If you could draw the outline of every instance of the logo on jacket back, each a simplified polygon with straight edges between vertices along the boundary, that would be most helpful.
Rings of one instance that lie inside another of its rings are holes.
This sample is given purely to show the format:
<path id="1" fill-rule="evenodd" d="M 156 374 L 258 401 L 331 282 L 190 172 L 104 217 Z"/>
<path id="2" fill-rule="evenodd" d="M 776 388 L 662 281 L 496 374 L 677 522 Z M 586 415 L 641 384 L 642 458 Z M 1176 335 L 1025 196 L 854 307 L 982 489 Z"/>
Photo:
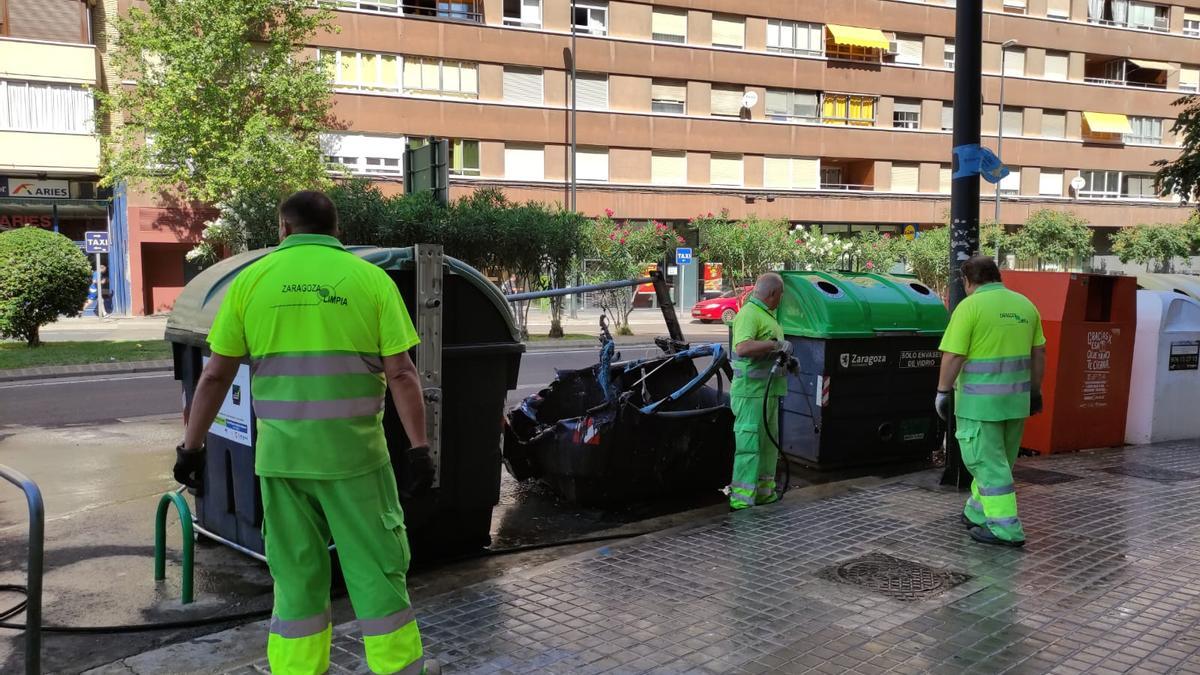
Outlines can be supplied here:
<path id="1" fill-rule="evenodd" d="M 886 354 L 867 354 L 843 353 L 839 355 L 839 365 L 844 369 L 874 368 L 887 366 L 888 358 Z"/>
<path id="2" fill-rule="evenodd" d="M 1029 320 L 1019 314 L 1012 312 L 1000 312 L 999 317 L 1004 319 L 1008 319 L 1020 324 L 1028 324 Z"/>
<path id="3" fill-rule="evenodd" d="M 297 307 L 301 306 L 336 305 L 345 306 L 349 305 L 347 297 L 336 294 L 336 288 L 343 282 L 339 282 L 332 286 L 323 284 L 307 283 L 287 283 L 282 285 L 281 293 L 285 295 L 294 294 L 309 295 L 311 299 L 300 302 L 279 304 L 275 307 Z"/>

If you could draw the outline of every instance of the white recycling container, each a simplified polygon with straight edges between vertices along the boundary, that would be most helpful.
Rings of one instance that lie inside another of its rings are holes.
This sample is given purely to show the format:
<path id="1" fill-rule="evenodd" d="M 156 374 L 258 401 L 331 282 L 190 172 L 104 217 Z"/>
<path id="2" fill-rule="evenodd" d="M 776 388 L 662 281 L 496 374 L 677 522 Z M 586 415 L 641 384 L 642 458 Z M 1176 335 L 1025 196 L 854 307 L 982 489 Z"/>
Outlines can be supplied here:
<path id="1" fill-rule="evenodd" d="M 1137 295 L 1137 323 L 1126 430 L 1126 442 L 1132 444 L 1152 443 L 1200 437 L 1200 414 L 1196 405 L 1200 398 L 1200 302 L 1176 291 L 1138 290 Z"/>

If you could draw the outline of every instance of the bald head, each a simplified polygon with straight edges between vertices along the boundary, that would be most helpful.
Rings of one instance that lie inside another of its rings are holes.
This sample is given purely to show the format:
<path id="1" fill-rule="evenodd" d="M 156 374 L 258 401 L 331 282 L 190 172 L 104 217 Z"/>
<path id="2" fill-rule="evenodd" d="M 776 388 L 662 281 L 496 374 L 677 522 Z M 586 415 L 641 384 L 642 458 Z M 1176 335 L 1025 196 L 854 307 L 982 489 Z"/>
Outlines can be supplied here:
<path id="1" fill-rule="evenodd" d="M 754 289 L 754 295 L 772 310 L 776 309 L 781 299 L 783 288 L 783 281 L 780 275 L 773 272 L 762 274 L 757 280 Z"/>

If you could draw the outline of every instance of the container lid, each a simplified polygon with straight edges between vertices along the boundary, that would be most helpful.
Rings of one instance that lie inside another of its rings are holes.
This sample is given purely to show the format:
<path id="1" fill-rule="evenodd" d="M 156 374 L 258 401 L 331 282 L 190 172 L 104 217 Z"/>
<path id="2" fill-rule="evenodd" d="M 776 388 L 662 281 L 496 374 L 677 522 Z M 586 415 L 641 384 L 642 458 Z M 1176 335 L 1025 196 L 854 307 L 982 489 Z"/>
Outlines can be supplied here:
<path id="1" fill-rule="evenodd" d="M 862 338 L 891 334 L 941 335 L 948 322 L 948 313 L 939 295 L 913 276 L 864 273 L 805 271 L 786 271 L 782 273 L 785 289 L 778 314 L 784 333 L 793 336 L 820 338 Z"/>
<path id="2" fill-rule="evenodd" d="M 204 270 L 189 282 L 180 293 L 168 318 L 165 338 L 170 341 L 203 345 L 218 308 L 230 284 L 240 271 L 276 249 L 272 247 L 245 252 L 223 260 Z M 503 321 L 514 342 L 520 342 L 520 337 L 504 298 L 495 285 L 474 268 L 450 256 L 445 256 L 445 272 L 464 278 L 490 301 Z M 367 261 L 387 271 L 413 270 L 413 247 L 397 248 L 383 248 L 368 246 L 346 246 L 347 250 Z"/>
<path id="3" fill-rule="evenodd" d="M 1138 285 L 1147 290 L 1156 290 L 1171 291 L 1200 300 L 1200 276 L 1183 274 L 1159 273 L 1142 273 L 1137 275 Z"/>

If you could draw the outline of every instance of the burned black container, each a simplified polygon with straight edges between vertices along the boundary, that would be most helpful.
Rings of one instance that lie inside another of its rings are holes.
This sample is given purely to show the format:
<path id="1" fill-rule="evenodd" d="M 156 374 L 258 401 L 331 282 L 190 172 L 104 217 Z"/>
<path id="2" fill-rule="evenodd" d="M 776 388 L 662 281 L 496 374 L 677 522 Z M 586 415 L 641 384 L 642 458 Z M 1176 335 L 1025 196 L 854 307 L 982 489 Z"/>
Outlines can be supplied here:
<path id="1" fill-rule="evenodd" d="M 728 484 L 732 463 L 732 416 L 725 394 L 704 385 L 714 374 L 727 369 L 727 353 L 722 345 L 709 345 L 658 358 L 560 372 L 551 386 L 530 397 L 507 415 L 504 450 L 505 463 L 517 480 L 539 478 L 568 502 L 579 506 L 612 507 L 658 498 L 716 490 Z M 712 357 L 703 371 L 698 371 L 694 359 Z"/>
<path id="2" fill-rule="evenodd" d="M 941 441 L 941 429 L 933 406 L 940 362 L 939 343 L 949 317 L 939 297 L 915 278 L 889 275 L 812 272 L 784 272 L 785 292 L 777 315 L 801 368 L 799 374 L 788 377 L 788 393 L 781 407 L 781 444 L 788 457 L 819 469 L 872 464 L 902 464 L 928 460 Z"/>
<path id="3" fill-rule="evenodd" d="M 434 557 L 488 545 L 492 508 L 499 502 L 500 442 L 507 391 L 515 389 L 523 347 L 504 298 L 484 276 L 463 262 L 447 257 L 443 265 L 441 458 L 440 485 L 425 495 L 402 501 L 414 556 Z M 204 494 L 196 496 L 195 521 L 204 534 L 256 556 L 263 554 L 261 492 L 254 471 L 254 423 L 247 362 L 207 438 L 208 450 Z M 182 384 L 186 411 L 190 405 L 208 349 L 205 340 L 222 297 L 237 273 L 270 251 L 260 250 L 234 256 L 202 272 L 184 288 L 169 319 L 166 337 L 173 345 L 175 376 Z M 387 271 L 398 287 L 411 316 L 416 316 L 413 248 L 348 247 L 351 252 Z M 388 445 L 394 461 L 410 445 L 388 396 L 384 424 Z M 404 463 L 392 461 L 399 473 Z"/>

